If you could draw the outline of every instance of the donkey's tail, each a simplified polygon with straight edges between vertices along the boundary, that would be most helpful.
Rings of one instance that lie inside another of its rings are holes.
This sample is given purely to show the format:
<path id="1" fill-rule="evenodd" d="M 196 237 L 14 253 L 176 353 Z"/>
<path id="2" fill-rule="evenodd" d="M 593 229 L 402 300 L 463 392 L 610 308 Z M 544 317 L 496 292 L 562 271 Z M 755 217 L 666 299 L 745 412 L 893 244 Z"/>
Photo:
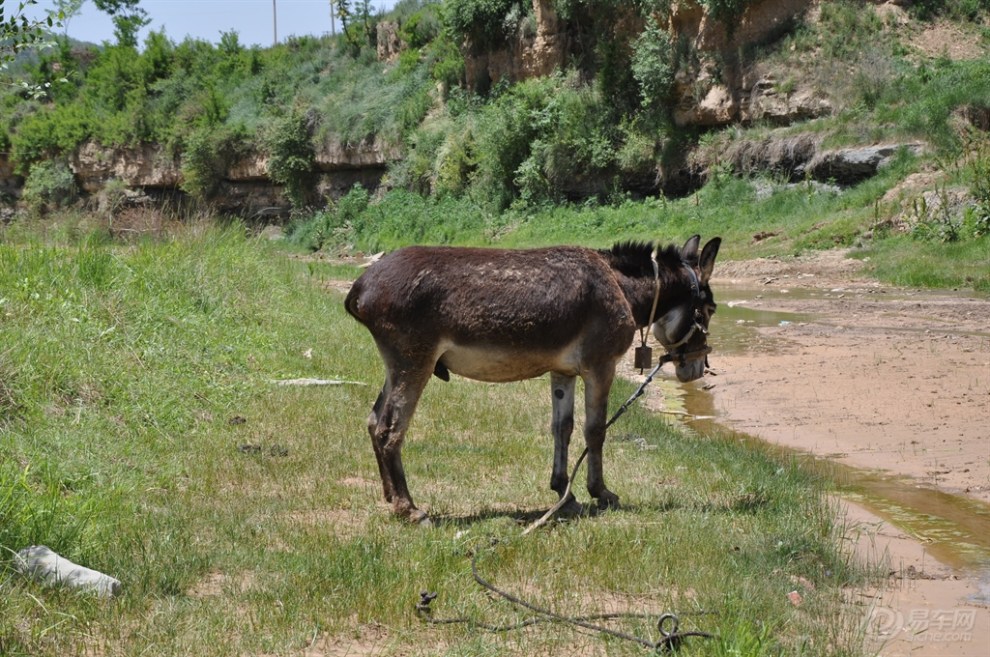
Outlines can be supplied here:
<path id="1" fill-rule="evenodd" d="M 363 323 L 363 319 L 360 313 L 360 306 L 359 299 L 362 289 L 362 282 L 360 277 L 351 287 L 346 296 L 344 302 L 345 308 L 349 314 L 357 320 Z"/>

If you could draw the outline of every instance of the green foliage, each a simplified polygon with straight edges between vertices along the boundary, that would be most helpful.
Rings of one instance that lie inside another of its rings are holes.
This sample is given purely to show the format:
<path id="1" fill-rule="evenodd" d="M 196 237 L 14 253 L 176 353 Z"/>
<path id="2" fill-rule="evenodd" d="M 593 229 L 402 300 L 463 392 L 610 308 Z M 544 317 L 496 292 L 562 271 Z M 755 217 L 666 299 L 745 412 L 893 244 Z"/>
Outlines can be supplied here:
<path id="1" fill-rule="evenodd" d="M 137 48 L 137 33 L 144 27 L 150 23 L 147 13 L 143 8 L 139 7 L 140 0 L 93 0 L 98 9 L 110 15 L 115 28 L 115 35 L 118 45 L 125 48 Z"/>
<path id="2" fill-rule="evenodd" d="M 655 107 L 668 99 L 673 88 L 676 65 L 674 58 L 674 52 L 669 34 L 666 30 L 662 29 L 655 18 L 651 16 L 647 20 L 643 31 L 637 38 L 634 45 L 631 66 L 632 73 L 639 86 L 642 105 L 646 107 Z"/>
<path id="3" fill-rule="evenodd" d="M 974 20 L 978 18 L 981 12 L 990 12 L 990 0 L 917 0 L 909 5 L 908 9 L 912 15 L 922 20 L 931 20 L 939 16 L 948 16 L 958 20 Z"/>
<path id="4" fill-rule="evenodd" d="M 431 42 L 426 52 L 426 62 L 429 68 L 432 79 L 442 84 L 448 90 L 460 84 L 464 80 L 465 64 L 463 56 L 456 42 L 446 33 L 442 33 L 438 38 Z"/>
<path id="5" fill-rule="evenodd" d="M 183 179 L 182 189 L 198 200 L 208 200 L 214 195 L 230 166 L 249 153 L 249 143 L 247 133 L 238 126 L 205 124 L 193 132 L 185 141 L 185 145 L 181 160 Z"/>
<path id="6" fill-rule="evenodd" d="M 887 102 L 877 105 L 877 121 L 896 121 L 900 130 L 907 134 L 925 138 L 939 147 L 950 152 L 958 152 L 962 147 L 961 135 L 953 129 L 950 119 L 956 109 L 968 106 L 977 107 L 990 107 L 990 85 L 986 84 L 990 76 L 990 62 L 979 60 L 956 62 L 939 60 L 930 64 L 924 64 L 899 77 L 891 92 L 883 98 Z"/>
<path id="7" fill-rule="evenodd" d="M 411 48 L 423 48 L 439 37 L 442 26 L 439 5 L 435 4 L 429 4 L 410 15 L 401 23 L 399 33 L 401 39 Z"/>
<path id="8" fill-rule="evenodd" d="M 307 117 L 300 113 L 294 113 L 271 120 L 262 138 L 265 150 L 269 153 L 268 172 L 273 181 L 284 186 L 286 196 L 296 209 L 305 206 L 312 191 L 315 155 L 311 138 Z"/>
<path id="9" fill-rule="evenodd" d="M 48 30 L 60 25 L 65 16 L 64 12 L 57 9 L 50 11 L 42 18 L 33 20 L 28 18 L 24 12 L 26 8 L 37 5 L 37 0 L 19 0 L 16 9 L 12 10 L 7 9 L 0 2 L 0 70 L 6 68 L 20 52 L 35 49 L 43 45 L 48 36 Z"/>
<path id="10" fill-rule="evenodd" d="M 36 213 L 43 212 L 65 207 L 77 199 L 78 191 L 73 174 L 66 163 L 60 160 L 49 160 L 38 163 L 31 167 L 22 192 L 22 199 L 29 209 Z"/>
<path id="11" fill-rule="evenodd" d="M 363 186 L 357 184 L 343 197 L 326 209 L 317 213 L 310 219 L 296 226 L 290 233 L 290 241 L 313 251 L 318 251 L 327 246 L 341 246 L 350 244 L 361 227 L 361 222 L 370 202 L 370 195 Z"/>
<path id="12" fill-rule="evenodd" d="M 341 22 L 344 39 L 352 55 L 357 56 L 364 47 L 374 47 L 376 39 L 376 22 L 373 18 L 371 0 L 337 0 L 335 4 L 337 16 Z"/>
<path id="13" fill-rule="evenodd" d="M 34 162 L 68 152 L 80 145 L 92 134 L 94 127 L 84 108 L 76 104 L 47 108 L 25 117 L 11 137 L 11 155 L 19 173 L 26 174 Z"/>
<path id="14" fill-rule="evenodd" d="M 575 71 L 529 80 L 496 91 L 496 96 L 487 103 L 467 93 L 452 94 L 447 105 L 449 114 L 442 120 L 434 120 L 415 131 L 409 141 L 409 155 L 392 171 L 394 183 L 425 193 L 470 195 L 476 202 L 501 210 L 518 201 L 527 206 L 559 201 L 570 196 L 607 195 L 613 191 L 618 172 L 640 173 L 653 167 L 657 136 L 646 136 L 644 123 L 634 130 L 616 125 L 614 109 L 597 87 L 583 83 Z M 620 164 L 618 153 L 625 150 Z"/>
<path id="15" fill-rule="evenodd" d="M 736 20 L 742 15 L 748 5 L 752 4 L 754 0 L 700 0 L 700 3 L 705 7 L 712 17 L 726 25 L 730 34 L 734 28 Z"/>
<path id="16" fill-rule="evenodd" d="M 865 50 L 868 45 L 873 47 L 882 42 L 881 34 L 883 29 L 882 21 L 871 6 L 865 6 L 855 0 L 836 0 L 821 4 L 820 25 L 818 32 L 821 36 L 820 51 L 819 56 L 823 58 L 847 61 L 856 57 Z"/>
<path id="17" fill-rule="evenodd" d="M 522 0 L 447 0 L 444 4 L 445 20 L 455 34 L 462 39 L 468 38 L 476 52 L 491 49 L 503 43 L 507 37 L 515 31 L 521 19 L 531 7 Z"/>

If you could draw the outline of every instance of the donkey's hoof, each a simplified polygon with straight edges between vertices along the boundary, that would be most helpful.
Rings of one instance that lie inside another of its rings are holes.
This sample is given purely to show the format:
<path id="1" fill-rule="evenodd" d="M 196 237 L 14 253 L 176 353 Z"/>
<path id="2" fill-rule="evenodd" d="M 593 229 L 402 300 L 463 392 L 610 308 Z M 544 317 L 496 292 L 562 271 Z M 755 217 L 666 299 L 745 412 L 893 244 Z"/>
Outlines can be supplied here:
<path id="1" fill-rule="evenodd" d="M 597 498 L 597 506 L 599 510 L 619 509 L 620 505 L 618 496 L 608 491 L 606 491 Z"/>
<path id="2" fill-rule="evenodd" d="M 434 526 L 427 513 L 419 509 L 413 509 L 408 512 L 408 521 L 421 527 L 431 527 Z"/>
<path id="3" fill-rule="evenodd" d="M 581 516 L 584 512 L 584 505 L 577 501 L 573 495 L 569 495 L 560 508 L 557 513 L 558 516 L 563 517 L 576 517 Z"/>

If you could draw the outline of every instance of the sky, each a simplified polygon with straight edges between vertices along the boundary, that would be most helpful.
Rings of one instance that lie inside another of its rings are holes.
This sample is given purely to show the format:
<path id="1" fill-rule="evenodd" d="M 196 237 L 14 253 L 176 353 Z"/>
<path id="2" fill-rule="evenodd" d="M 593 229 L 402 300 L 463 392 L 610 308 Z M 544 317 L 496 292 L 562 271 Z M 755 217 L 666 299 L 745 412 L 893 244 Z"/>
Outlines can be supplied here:
<path id="1" fill-rule="evenodd" d="M 222 32 L 237 31 L 241 45 L 272 46 L 277 25 L 277 35 L 280 42 L 289 36 L 322 35 L 331 33 L 330 0 L 140 0 L 139 7 L 143 8 L 152 22 L 139 33 L 139 43 L 143 44 L 147 32 L 163 29 L 171 40 L 178 43 L 188 36 L 217 43 Z M 91 0 L 86 0 L 80 12 L 68 20 L 67 31 L 69 37 L 98 44 L 115 41 L 110 17 L 97 9 Z M 30 17 L 39 17 L 55 5 L 54 0 L 39 0 L 36 6 L 24 11 Z M 372 0 L 372 8 L 383 11 L 393 7 L 396 0 Z M 276 11 L 277 22 L 273 22 L 273 4 Z"/>

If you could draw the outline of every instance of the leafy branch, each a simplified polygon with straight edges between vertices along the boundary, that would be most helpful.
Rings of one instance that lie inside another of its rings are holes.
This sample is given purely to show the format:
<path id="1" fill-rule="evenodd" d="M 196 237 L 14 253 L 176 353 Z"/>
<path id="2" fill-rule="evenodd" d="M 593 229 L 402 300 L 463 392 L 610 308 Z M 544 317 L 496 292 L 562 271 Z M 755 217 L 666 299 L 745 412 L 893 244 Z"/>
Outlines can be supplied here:
<path id="1" fill-rule="evenodd" d="M 4 0 L 0 0 L 0 74 L 5 76 L 10 66 L 21 52 L 36 49 L 41 49 L 52 44 L 51 31 L 54 27 L 61 26 L 66 14 L 60 9 L 51 10 L 41 19 L 30 19 L 24 11 L 30 7 L 37 4 L 37 0 L 20 0 L 15 10 L 11 12 L 4 5 Z M 5 80 L 4 83 L 21 88 L 29 97 L 38 98 L 45 94 L 50 83 L 42 85 L 32 85 L 24 81 L 14 83 Z"/>

